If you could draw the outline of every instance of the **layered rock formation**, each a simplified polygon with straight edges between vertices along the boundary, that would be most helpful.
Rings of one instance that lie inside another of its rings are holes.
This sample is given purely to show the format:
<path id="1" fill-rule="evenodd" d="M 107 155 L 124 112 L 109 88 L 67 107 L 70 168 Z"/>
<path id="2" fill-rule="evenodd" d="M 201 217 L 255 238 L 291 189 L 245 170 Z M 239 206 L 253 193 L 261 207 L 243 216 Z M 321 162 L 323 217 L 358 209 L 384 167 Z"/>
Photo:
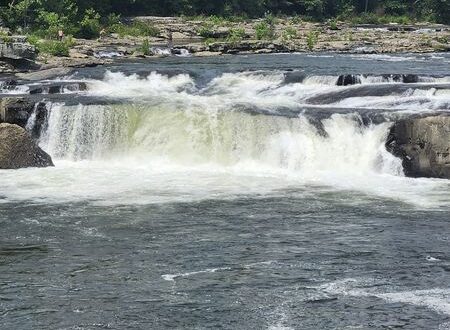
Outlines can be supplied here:
<path id="1" fill-rule="evenodd" d="M 386 145 L 389 151 L 395 155 L 402 158 L 405 175 L 412 177 L 433 177 L 450 179 L 450 114 L 444 114 L 422 118 L 414 118 L 397 121 L 392 128 Z"/>
<path id="2" fill-rule="evenodd" d="M 41 149 L 26 131 L 22 128 L 16 125 L 4 123 L 0 124 L 0 169 L 15 169 L 31 167 L 45 167 L 54 166 L 51 157 Z"/>

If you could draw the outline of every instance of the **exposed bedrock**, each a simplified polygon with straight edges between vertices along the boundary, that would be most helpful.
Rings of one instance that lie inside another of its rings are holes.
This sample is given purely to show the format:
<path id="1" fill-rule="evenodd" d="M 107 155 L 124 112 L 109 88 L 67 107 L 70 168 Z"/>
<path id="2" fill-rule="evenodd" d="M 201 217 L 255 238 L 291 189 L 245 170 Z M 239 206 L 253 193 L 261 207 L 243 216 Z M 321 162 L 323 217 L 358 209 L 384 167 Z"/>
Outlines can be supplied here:
<path id="1" fill-rule="evenodd" d="M 450 179 L 450 114 L 443 114 L 422 118 L 413 118 L 400 120 L 395 123 L 391 129 L 386 146 L 389 151 L 403 160 L 403 167 L 406 175 L 412 177 L 433 177 Z"/>
<path id="2" fill-rule="evenodd" d="M 10 41 L 6 42 L 0 41 L 0 72 L 7 72 L 22 71 L 35 70 L 40 67 L 34 62 L 37 54 L 34 46 L 26 42 L 26 37 L 18 36 L 9 36 Z"/>
<path id="3" fill-rule="evenodd" d="M 54 166 L 51 157 L 41 149 L 26 131 L 26 130 L 16 125 L 4 123 L 0 124 L 0 169 L 15 169 L 33 167 L 45 167 Z"/>

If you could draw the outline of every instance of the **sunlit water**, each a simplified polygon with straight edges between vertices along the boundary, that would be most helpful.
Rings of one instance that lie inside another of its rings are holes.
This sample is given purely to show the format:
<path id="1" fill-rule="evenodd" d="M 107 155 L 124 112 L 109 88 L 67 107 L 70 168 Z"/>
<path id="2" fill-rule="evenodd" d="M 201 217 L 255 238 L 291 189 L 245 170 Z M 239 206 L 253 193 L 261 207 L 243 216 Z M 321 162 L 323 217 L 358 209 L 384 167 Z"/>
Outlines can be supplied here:
<path id="1" fill-rule="evenodd" d="M 82 80 L 89 86 L 82 96 L 114 101 L 103 105 L 66 105 L 60 102 L 49 104 L 49 116 L 39 144 L 54 157 L 56 168 L 0 171 L 0 328 L 9 329 L 206 329 L 344 329 L 361 328 L 446 329 L 450 327 L 450 184 L 448 180 L 404 178 L 400 161 L 385 150 L 385 143 L 392 119 L 416 112 L 449 112 L 448 88 L 448 56 L 352 56 L 320 55 L 286 55 L 208 59 L 167 59 L 157 62 L 123 63 L 103 70 L 87 69 L 65 79 Z M 387 73 L 419 73 L 419 86 L 397 89 L 398 83 L 380 76 Z M 336 87 L 337 75 L 345 73 L 371 74 L 361 78 L 361 86 Z M 289 81 L 287 69 L 304 70 L 305 79 Z M 362 89 L 379 90 L 388 84 L 390 93 L 368 93 Z"/>

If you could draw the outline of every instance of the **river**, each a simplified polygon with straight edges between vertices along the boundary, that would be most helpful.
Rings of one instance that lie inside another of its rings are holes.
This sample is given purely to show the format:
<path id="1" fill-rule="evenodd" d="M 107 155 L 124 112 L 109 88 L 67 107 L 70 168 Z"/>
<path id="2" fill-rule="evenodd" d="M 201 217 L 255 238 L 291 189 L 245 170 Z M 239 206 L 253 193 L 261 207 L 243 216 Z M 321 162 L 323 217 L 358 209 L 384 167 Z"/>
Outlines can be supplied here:
<path id="1" fill-rule="evenodd" d="M 421 112 L 450 112 L 450 54 L 400 55 L 281 54 L 201 58 L 179 57 L 131 62 L 119 61 L 107 67 L 83 69 L 59 80 L 83 82 L 87 90 L 65 90 L 61 100 L 48 101 L 49 113 L 38 143 L 54 158 L 55 168 L 0 170 L 0 329 L 273 329 L 450 329 L 450 184 L 449 180 L 404 177 L 401 162 L 384 147 L 393 120 Z M 351 75 L 358 85 L 336 86 L 341 74 Z"/>

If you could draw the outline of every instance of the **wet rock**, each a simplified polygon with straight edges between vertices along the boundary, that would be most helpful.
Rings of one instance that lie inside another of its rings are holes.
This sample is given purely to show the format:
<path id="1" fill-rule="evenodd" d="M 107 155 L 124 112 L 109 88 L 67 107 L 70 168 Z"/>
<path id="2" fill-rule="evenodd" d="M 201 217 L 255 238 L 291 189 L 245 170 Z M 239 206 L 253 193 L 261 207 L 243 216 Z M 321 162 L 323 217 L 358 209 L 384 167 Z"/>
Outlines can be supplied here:
<path id="1" fill-rule="evenodd" d="M 305 73 L 301 71 L 293 71 L 285 73 L 284 83 L 287 84 L 298 83 L 302 83 L 306 77 Z"/>
<path id="2" fill-rule="evenodd" d="M 418 83 L 419 81 L 419 76 L 414 74 L 384 74 L 386 75 L 382 75 L 383 79 L 383 81 L 387 82 L 391 82 L 391 81 L 395 82 L 406 83 Z"/>
<path id="3" fill-rule="evenodd" d="M 24 98 L 8 97 L 0 100 L 0 122 L 15 124 L 22 127 L 25 127 L 27 123 L 29 118 L 33 112 L 36 105 L 29 100 Z"/>
<path id="4" fill-rule="evenodd" d="M 343 75 L 339 76 L 337 83 L 338 86 L 345 86 L 352 85 L 361 84 L 361 80 L 359 76 L 355 75 Z"/>
<path id="5" fill-rule="evenodd" d="M 5 123 L 14 124 L 24 128 L 28 127 L 30 132 L 34 138 L 39 138 L 43 126 L 46 122 L 48 113 L 46 103 L 39 101 L 26 98 L 8 97 L 0 100 L 0 123 Z M 33 115 L 33 125 L 30 126 L 30 119 Z"/>
<path id="6" fill-rule="evenodd" d="M 47 153 L 42 150 L 25 130 L 17 125 L 2 123 L 0 126 L 0 169 L 15 169 L 31 167 L 45 167 L 54 166 L 51 158 Z"/>
<path id="7" fill-rule="evenodd" d="M 391 153 L 403 160 L 403 164 L 405 175 L 412 177 L 430 177 L 450 179 L 450 115 L 438 115 L 433 117 L 417 118 L 400 120 L 393 125 L 386 146 Z"/>
<path id="8" fill-rule="evenodd" d="M 72 70 L 71 68 L 63 67 L 59 67 L 57 68 L 53 68 L 37 71 L 39 72 L 25 73 L 21 73 L 15 75 L 20 79 L 34 81 L 51 79 L 55 78 L 59 76 L 64 76 L 69 74 Z"/>

